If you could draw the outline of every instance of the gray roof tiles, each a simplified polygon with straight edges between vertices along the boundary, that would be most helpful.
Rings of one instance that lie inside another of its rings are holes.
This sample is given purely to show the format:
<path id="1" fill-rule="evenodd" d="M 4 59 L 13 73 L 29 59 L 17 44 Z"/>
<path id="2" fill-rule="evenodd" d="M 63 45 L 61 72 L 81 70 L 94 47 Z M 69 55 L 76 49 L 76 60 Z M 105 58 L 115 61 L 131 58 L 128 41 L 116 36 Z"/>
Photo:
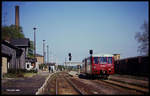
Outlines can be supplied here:
<path id="1" fill-rule="evenodd" d="M 22 38 L 18 39 L 11 39 L 10 43 L 13 45 L 17 46 L 17 47 L 21 46 L 19 47 L 29 47 L 30 46 L 30 42 L 29 38 Z"/>

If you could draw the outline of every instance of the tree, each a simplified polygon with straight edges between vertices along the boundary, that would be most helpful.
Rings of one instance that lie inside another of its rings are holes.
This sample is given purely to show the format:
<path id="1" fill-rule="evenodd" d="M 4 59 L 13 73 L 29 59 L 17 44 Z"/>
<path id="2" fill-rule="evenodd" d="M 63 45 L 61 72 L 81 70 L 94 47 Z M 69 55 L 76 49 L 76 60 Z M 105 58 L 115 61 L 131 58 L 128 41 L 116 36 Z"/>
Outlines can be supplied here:
<path id="1" fill-rule="evenodd" d="M 23 33 L 22 32 L 22 27 L 19 26 L 17 29 L 16 25 L 11 25 L 9 26 L 2 26 L 2 40 L 8 40 L 9 41 L 11 39 L 24 38 L 25 37 Z"/>
<path id="2" fill-rule="evenodd" d="M 140 32 L 136 32 L 135 36 L 135 40 L 136 39 L 138 43 L 140 43 L 139 47 L 138 45 L 138 50 L 136 51 L 140 52 L 141 55 L 148 55 L 149 43 L 149 33 L 148 35 L 149 29 L 149 25 L 145 20 L 144 25 L 143 23 L 141 27 L 142 31 Z"/>
<path id="3" fill-rule="evenodd" d="M 10 39 L 16 39 L 21 38 L 25 38 L 24 34 L 22 32 L 22 27 L 19 26 L 18 28 L 16 25 L 11 25 L 9 26 L 2 26 L 2 40 L 6 40 L 10 41 Z M 27 56 L 31 58 L 33 58 L 34 57 L 33 52 L 34 46 L 33 45 L 33 41 L 30 41 L 30 45 Z"/>
<path id="4" fill-rule="evenodd" d="M 34 58 L 33 49 L 34 51 L 33 41 L 30 41 L 30 47 L 29 47 L 27 56 L 31 58 Z"/>

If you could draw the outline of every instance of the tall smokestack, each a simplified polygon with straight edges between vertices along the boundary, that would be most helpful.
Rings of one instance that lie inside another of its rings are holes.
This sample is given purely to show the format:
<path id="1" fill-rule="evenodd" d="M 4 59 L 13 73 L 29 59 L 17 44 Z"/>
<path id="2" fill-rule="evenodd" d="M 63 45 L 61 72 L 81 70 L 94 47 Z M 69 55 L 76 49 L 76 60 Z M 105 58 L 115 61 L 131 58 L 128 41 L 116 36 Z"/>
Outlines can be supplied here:
<path id="1" fill-rule="evenodd" d="M 19 6 L 15 6 L 15 24 L 17 27 L 18 29 L 19 25 Z"/>

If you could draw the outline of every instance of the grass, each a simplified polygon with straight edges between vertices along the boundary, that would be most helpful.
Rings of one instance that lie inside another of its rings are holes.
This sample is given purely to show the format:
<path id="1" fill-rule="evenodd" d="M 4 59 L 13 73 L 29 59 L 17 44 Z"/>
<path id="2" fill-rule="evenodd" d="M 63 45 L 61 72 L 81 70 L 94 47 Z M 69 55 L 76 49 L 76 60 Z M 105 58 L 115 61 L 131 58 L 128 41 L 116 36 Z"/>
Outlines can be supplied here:
<path id="1" fill-rule="evenodd" d="M 31 77 L 37 74 L 38 73 L 24 73 L 23 76 L 26 77 Z"/>
<path id="2" fill-rule="evenodd" d="M 10 73 L 6 73 L 4 76 L 4 78 L 16 78 L 17 76 L 17 74 Z"/>
<path id="3" fill-rule="evenodd" d="M 8 73 L 4 75 L 4 78 L 12 78 L 25 77 L 31 77 L 37 74 L 38 73 L 30 72 L 23 72 L 19 73 L 18 74 L 16 73 Z"/>

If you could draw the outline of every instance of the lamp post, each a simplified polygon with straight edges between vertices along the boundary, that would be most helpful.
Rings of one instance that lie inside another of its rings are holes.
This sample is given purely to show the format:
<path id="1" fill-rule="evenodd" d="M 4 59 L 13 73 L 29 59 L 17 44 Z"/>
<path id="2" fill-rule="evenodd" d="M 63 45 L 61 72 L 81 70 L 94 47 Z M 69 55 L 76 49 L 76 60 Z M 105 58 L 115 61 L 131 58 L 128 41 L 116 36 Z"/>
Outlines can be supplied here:
<path id="1" fill-rule="evenodd" d="M 43 64 L 45 64 L 45 43 L 44 45 L 45 40 L 43 40 Z"/>
<path id="2" fill-rule="evenodd" d="M 36 55 L 35 57 L 36 53 L 36 31 L 34 30 L 38 29 L 34 27 L 33 29 L 34 31 L 34 59 L 36 60 Z M 36 62 L 37 61 L 35 61 L 35 62 Z"/>
<path id="3" fill-rule="evenodd" d="M 49 46 L 47 44 L 47 64 L 49 61 Z"/>

